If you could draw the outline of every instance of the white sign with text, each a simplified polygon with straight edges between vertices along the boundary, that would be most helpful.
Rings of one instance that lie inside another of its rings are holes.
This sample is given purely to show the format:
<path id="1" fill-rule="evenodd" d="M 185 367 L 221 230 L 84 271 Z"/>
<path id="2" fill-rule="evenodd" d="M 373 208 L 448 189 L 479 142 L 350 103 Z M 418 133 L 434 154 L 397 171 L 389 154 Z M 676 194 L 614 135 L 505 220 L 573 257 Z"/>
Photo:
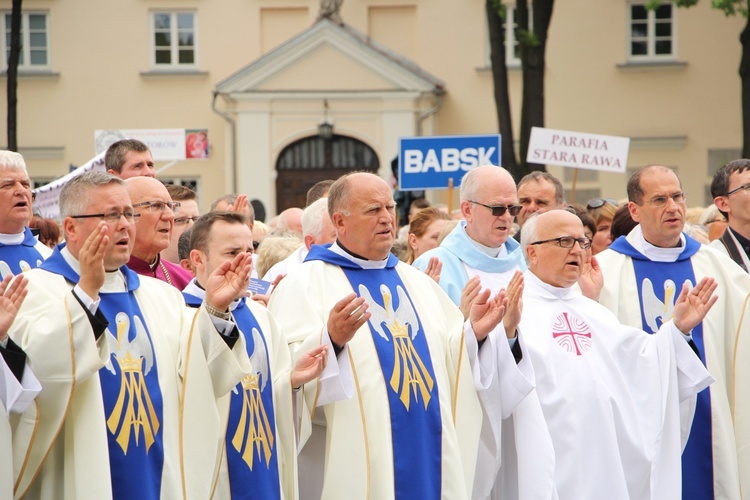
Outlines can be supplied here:
<path id="1" fill-rule="evenodd" d="M 630 138 L 626 137 L 610 136 L 533 127 L 527 155 L 527 162 L 603 171 L 624 173 L 626 169 Z"/>

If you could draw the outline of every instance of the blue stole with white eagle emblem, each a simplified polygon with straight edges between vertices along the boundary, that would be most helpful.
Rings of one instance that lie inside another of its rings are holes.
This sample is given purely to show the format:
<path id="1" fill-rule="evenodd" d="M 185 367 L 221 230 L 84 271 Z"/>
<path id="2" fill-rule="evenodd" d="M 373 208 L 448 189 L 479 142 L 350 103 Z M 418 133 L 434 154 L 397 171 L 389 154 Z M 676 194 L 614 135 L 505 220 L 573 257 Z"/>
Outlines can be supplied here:
<path id="1" fill-rule="evenodd" d="M 371 315 L 369 326 L 382 370 L 390 406 L 382 411 L 390 415 L 394 466 L 395 499 L 437 499 L 441 497 L 442 427 L 438 390 L 427 340 L 413 303 L 395 267 L 399 261 L 391 254 L 384 269 L 363 269 L 355 263 L 321 246 L 314 245 L 304 261 L 319 260 L 341 267 L 356 293 L 367 301 Z"/>
<path id="2" fill-rule="evenodd" d="M 99 309 L 109 322 L 109 326 L 105 332 L 111 353 L 109 361 L 99 372 L 107 434 L 113 499 L 159 500 L 161 493 L 161 485 L 164 460 L 163 437 L 163 401 L 158 379 L 157 360 L 148 330 L 134 293 L 141 283 L 137 274 L 124 266 L 119 270 L 125 275 L 127 291 L 116 293 L 100 293 Z M 72 283 L 77 283 L 80 277 L 67 263 L 59 251 L 65 245 L 60 245 L 48 259 L 43 262 L 41 268 L 62 276 Z"/>
<path id="3" fill-rule="evenodd" d="M 24 230 L 24 239 L 20 244 L 8 245 L 0 243 L 0 275 L 3 279 L 9 273 L 16 275 L 20 273 L 40 266 L 44 258 L 35 247 L 39 243 L 27 226 Z"/>
<path id="4" fill-rule="evenodd" d="M 695 286 L 696 281 L 691 258 L 700 248 L 699 243 L 685 234 L 686 243 L 685 248 L 675 262 L 658 262 L 652 261 L 638 251 L 622 236 L 612 243 L 610 249 L 631 257 L 634 267 L 640 303 L 642 327 L 647 333 L 654 334 L 662 324 L 672 319 L 672 310 L 684 282 L 688 281 L 691 287 Z M 682 455 L 682 486 L 683 498 L 694 500 L 714 499 L 713 464 L 710 387 L 698 393 L 695 413 L 688 441 Z M 702 322 L 692 330 L 693 341 L 698 349 L 701 360 L 705 366 L 705 355 Z"/>
<path id="5" fill-rule="evenodd" d="M 246 299 L 242 298 L 232 312 L 234 318 L 240 330 L 244 333 L 247 350 L 253 373 L 245 377 L 235 388 L 231 396 L 230 411 L 226 435 L 226 453 L 231 496 L 232 500 L 257 498 L 273 500 L 281 498 L 279 478 L 276 427 L 273 400 L 273 384 L 267 345 L 260 326 L 246 303 Z M 187 304 L 192 307 L 200 307 L 203 299 L 186 292 L 182 292 Z"/>

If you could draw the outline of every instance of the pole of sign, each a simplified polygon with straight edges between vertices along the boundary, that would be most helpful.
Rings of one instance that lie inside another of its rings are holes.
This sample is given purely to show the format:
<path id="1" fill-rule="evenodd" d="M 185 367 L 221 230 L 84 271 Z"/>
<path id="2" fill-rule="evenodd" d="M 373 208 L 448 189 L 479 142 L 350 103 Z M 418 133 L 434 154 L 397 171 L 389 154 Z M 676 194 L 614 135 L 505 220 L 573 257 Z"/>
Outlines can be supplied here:
<path id="1" fill-rule="evenodd" d="M 448 213 L 452 215 L 452 205 L 453 197 L 454 181 L 452 177 L 448 179 L 448 200 L 447 204 L 448 208 Z"/>
<path id="2" fill-rule="evenodd" d="M 570 204 L 575 204 L 575 193 L 577 180 L 578 172 L 579 169 L 576 167 L 574 169 L 572 185 L 570 200 Z"/>

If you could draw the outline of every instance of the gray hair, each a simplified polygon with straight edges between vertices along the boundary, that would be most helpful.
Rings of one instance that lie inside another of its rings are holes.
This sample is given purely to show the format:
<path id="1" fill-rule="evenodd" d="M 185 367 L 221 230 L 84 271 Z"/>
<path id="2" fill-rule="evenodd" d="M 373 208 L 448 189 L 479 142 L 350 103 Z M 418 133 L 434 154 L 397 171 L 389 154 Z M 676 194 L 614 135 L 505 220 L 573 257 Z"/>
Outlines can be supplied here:
<path id="1" fill-rule="evenodd" d="M 478 195 L 479 189 L 481 184 L 478 172 L 479 168 L 475 168 L 466 173 L 461 180 L 460 191 L 460 201 L 476 200 Z"/>
<path id="2" fill-rule="evenodd" d="M 301 238 L 295 233 L 286 233 L 279 235 L 269 235 L 262 241 L 257 250 L 256 269 L 259 277 L 263 277 L 273 265 L 285 259 L 304 244 Z"/>
<path id="3" fill-rule="evenodd" d="M 539 212 L 535 212 L 528 218 L 524 224 L 523 229 L 521 232 L 521 238 L 520 245 L 527 263 L 529 264 L 528 256 L 526 250 L 527 247 L 532 243 L 538 240 L 538 218 Z"/>
<path id="4" fill-rule="evenodd" d="M 699 225 L 706 226 L 711 222 L 715 221 L 717 218 L 721 218 L 726 219 L 715 204 L 710 204 L 702 213 L 697 222 Z"/>
<path id="5" fill-rule="evenodd" d="M 302 216 L 302 236 L 311 235 L 317 239 L 319 239 L 322 235 L 325 218 L 329 217 L 327 206 L 328 202 L 327 196 L 322 198 L 320 198 L 304 209 Z"/>
<path id="6" fill-rule="evenodd" d="M 21 170 L 25 172 L 27 171 L 26 165 L 22 155 L 16 152 L 4 150 L 0 150 L 0 166 L 5 169 L 12 170 Z"/>
<path id="7" fill-rule="evenodd" d="M 539 183 L 546 182 L 552 184 L 555 190 L 555 201 L 558 206 L 564 206 L 565 204 L 563 187 L 559 179 L 545 171 L 534 171 L 524 176 L 518 183 L 518 188 L 530 182 L 535 182 Z"/>
<path id="8" fill-rule="evenodd" d="M 489 164 L 485 165 L 482 165 L 471 170 L 464 175 L 461 181 L 460 190 L 460 201 L 465 201 L 476 200 L 479 194 L 480 188 L 483 182 L 487 183 L 487 179 L 482 179 L 482 173 L 493 169 L 498 172 L 505 175 L 511 184 L 515 187 L 515 183 L 512 177 L 508 171 L 502 167 Z"/>
<path id="9" fill-rule="evenodd" d="M 111 144 L 106 151 L 104 160 L 106 168 L 114 171 L 118 173 L 122 173 L 122 168 L 125 163 L 127 153 L 131 151 L 140 152 L 151 152 L 145 143 L 135 139 L 123 139 Z"/>
<path id="10" fill-rule="evenodd" d="M 60 214 L 63 219 L 75 215 L 82 215 L 88 206 L 94 199 L 88 192 L 89 190 L 104 186 L 111 184 L 118 184 L 124 186 L 124 180 L 105 172 L 97 171 L 92 172 L 87 172 L 70 180 L 62 189 L 59 200 Z"/>

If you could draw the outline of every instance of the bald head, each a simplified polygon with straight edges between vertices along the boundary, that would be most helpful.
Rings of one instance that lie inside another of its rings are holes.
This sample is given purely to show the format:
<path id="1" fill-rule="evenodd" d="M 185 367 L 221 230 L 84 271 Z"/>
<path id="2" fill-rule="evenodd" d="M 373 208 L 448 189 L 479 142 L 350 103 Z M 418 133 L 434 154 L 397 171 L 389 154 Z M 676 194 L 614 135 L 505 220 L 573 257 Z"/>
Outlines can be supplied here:
<path id="1" fill-rule="evenodd" d="M 490 248 L 498 248 L 506 242 L 512 227 L 514 215 L 506 208 L 518 205 L 515 184 L 511 175 L 503 168 L 490 165 L 485 165 L 469 171 L 462 180 L 461 189 L 461 210 L 463 217 L 466 221 L 466 233 L 473 241 Z M 502 214 L 493 215 L 496 211 L 491 207 L 506 207 Z"/>
<path id="2" fill-rule="evenodd" d="M 583 225 L 578 216 L 565 210 L 556 209 L 548 212 L 536 214 L 528 219 L 523 231 L 521 244 L 526 255 L 530 271 L 546 284 L 561 288 L 570 287 L 578 281 L 586 255 L 586 250 L 582 246 L 589 247 L 590 241 L 585 238 Z M 575 240 L 570 248 L 566 248 L 570 241 L 568 238 Z"/>
<path id="3" fill-rule="evenodd" d="M 282 211 L 279 215 L 277 225 L 278 229 L 286 229 L 297 233 L 302 234 L 302 218 L 303 210 L 297 207 L 293 207 Z"/>
<path id="4" fill-rule="evenodd" d="M 484 165 L 469 171 L 462 179 L 460 189 L 460 200 L 464 201 L 477 198 L 480 189 L 482 185 L 488 183 L 496 185 L 512 185 L 515 192 L 515 182 L 510 174 L 504 168 L 492 165 Z"/>

